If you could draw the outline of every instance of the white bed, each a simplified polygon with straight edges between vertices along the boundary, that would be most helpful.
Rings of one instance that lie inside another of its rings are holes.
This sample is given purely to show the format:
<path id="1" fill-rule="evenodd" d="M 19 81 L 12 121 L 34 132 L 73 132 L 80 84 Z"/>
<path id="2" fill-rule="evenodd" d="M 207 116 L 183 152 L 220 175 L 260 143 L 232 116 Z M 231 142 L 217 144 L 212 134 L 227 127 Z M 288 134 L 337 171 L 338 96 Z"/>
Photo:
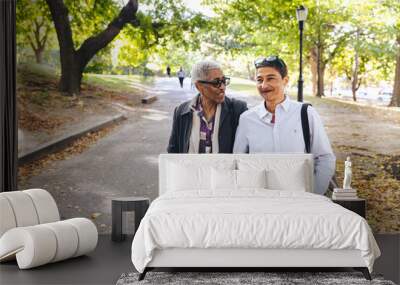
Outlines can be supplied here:
<path id="1" fill-rule="evenodd" d="M 237 155 L 230 154 L 222 155 L 166 154 L 159 157 L 159 183 L 160 197 L 153 202 L 141 223 L 132 243 L 132 261 L 137 270 L 142 273 L 141 279 L 149 269 L 157 267 L 348 267 L 362 268 L 367 279 L 380 252 L 367 222 L 360 216 L 332 202 L 327 198 L 313 193 L 313 163 L 312 156 L 308 154 L 273 154 Z"/>

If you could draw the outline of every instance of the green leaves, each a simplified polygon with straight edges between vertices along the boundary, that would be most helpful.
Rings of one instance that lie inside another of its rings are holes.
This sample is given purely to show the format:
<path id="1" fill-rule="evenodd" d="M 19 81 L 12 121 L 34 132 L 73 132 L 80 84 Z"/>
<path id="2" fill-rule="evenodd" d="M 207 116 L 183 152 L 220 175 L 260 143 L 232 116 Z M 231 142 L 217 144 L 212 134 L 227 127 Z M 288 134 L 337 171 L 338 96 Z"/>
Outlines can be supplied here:
<path id="1" fill-rule="evenodd" d="M 72 30 L 74 45 L 77 50 L 87 38 L 97 34 L 104 30 L 107 26 L 118 14 L 121 8 L 114 0 L 104 0 L 100 1 L 90 0 L 81 1 L 69 0 L 63 0 L 68 9 L 71 28 Z"/>
<path id="2" fill-rule="evenodd" d="M 230 61 L 236 58 L 243 58 L 244 62 L 250 62 L 257 57 L 270 54 L 278 54 L 285 58 L 292 74 L 297 71 L 299 58 L 299 31 L 295 11 L 300 4 L 309 8 L 304 30 L 304 64 L 306 75 L 311 68 L 309 62 L 311 51 L 318 50 L 320 63 L 329 70 L 330 74 L 341 75 L 348 74 L 352 67 L 354 54 L 356 50 L 360 60 L 360 72 L 370 79 L 377 78 L 377 80 L 393 78 L 394 63 L 398 45 L 395 39 L 400 38 L 400 2 L 396 0 L 323 0 L 250 0 L 203 0 L 202 2 L 214 11 L 214 15 L 204 15 L 194 12 L 181 0 L 144 0 L 139 2 L 139 8 L 133 25 L 127 24 L 122 31 L 97 57 L 98 65 L 101 58 L 105 63 L 121 64 L 125 66 L 138 66 L 156 58 L 162 61 L 175 57 L 180 59 L 194 57 L 212 57 Z M 87 38 L 96 35 L 105 29 L 118 14 L 127 0 L 88 0 L 82 1 L 64 0 L 69 12 L 69 17 L 72 29 L 74 46 L 77 51 Z M 54 29 L 49 12 L 44 0 L 17 0 L 17 39 L 20 47 L 31 47 L 30 39 L 35 39 L 35 21 L 44 23 L 39 38 L 44 39 L 45 26 L 49 29 L 48 44 L 56 43 Z M 355 32 L 359 31 L 358 40 Z M 174 52 L 180 55 L 172 56 Z"/>
<path id="3" fill-rule="evenodd" d="M 54 32 L 50 13 L 44 0 L 39 0 L 35 1 L 29 0 L 17 0 L 16 19 L 16 24 L 17 32 L 16 34 L 17 44 L 20 49 L 26 47 L 37 49 L 44 48 L 46 45 L 54 43 Z"/>
<path id="4" fill-rule="evenodd" d="M 340 76 L 351 74 L 355 53 L 358 53 L 360 75 L 368 78 L 372 84 L 380 80 L 389 81 L 393 78 L 395 56 L 397 49 L 396 38 L 400 38 L 400 2 L 396 0 L 354 0 L 350 1 L 340 0 L 306 0 L 302 1 L 270 0 L 254 0 L 250 1 L 242 0 L 207 0 L 203 2 L 213 8 L 218 17 L 210 19 L 216 28 L 207 32 L 203 40 L 213 45 L 216 50 L 234 55 L 245 55 L 255 58 L 262 55 L 279 54 L 288 62 L 290 73 L 297 71 L 299 58 L 299 30 L 295 12 L 299 4 L 308 7 L 308 16 L 304 24 L 303 45 L 304 65 L 307 77 L 309 69 L 313 73 L 315 78 L 323 77 L 325 66 L 331 75 Z M 311 66 L 317 66 L 320 62 L 321 73 Z M 319 91 L 323 93 L 323 83 Z"/>

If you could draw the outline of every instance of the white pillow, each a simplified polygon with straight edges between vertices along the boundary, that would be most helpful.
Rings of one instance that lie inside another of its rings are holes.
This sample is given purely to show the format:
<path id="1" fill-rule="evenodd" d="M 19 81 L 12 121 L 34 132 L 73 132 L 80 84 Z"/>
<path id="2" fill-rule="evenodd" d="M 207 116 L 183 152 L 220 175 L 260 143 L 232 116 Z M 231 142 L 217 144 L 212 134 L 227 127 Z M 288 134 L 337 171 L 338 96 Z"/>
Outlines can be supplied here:
<path id="1" fill-rule="evenodd" d="M 226 169 L 222 169 L 213 167 L 211 171 L 211 185 L 212 190 L 217 191 L 225 190 L 232 191 L 236 190 L 236 170 Z"/>
<path id="2" fill-rule="evenodd" d="M 304 163 L 300 164 L 294 164 L 290 171 L 284 171 L 280 169 L 270 169 L 267 173 L 268 188 L 275 190 L 299 191 L 305 192 L 307 183 L 306 176 L 304 168 L 305 167 Z"/>
<path id="3" fill-rule="evenodd" d="M 254 159 L 238 159 L 237 162 L 239 170 L 256 170 L 265 169 L 267 178 L 267 188 L 274 190 L 305 191 L 310 187 L 310 182 L 307 175 L 309 171 L 307 162 L 303 160 L 279 159 L 270 160 Z"/>
<path id="4" fill-rule="evenodd" d="M 264 169 L 260 170 L 236 170 L 237 183 L 237 187 L 238 189 L 245 188 L 267 188 L 267 171 Z"/>
<path id="5" fill-rule="evenodd" d="M 246 188 L 246 189 L 263 188 L 267 188 L 267 179 L 266 170 L 238 170 L 222 169 L 212 168 L 211 173 L 211 180 L 212 190 L 218 192 L 234 191 Z"/>
<path id="6" fill-rule="evenodd" d="M 168 191 L 187 191 L 192 190 L 211 189 L 211 167 L 203 166 L 187 165 L 179 164 L 171 162 L 168 166 L 168 170 L 167 187 Z"/>

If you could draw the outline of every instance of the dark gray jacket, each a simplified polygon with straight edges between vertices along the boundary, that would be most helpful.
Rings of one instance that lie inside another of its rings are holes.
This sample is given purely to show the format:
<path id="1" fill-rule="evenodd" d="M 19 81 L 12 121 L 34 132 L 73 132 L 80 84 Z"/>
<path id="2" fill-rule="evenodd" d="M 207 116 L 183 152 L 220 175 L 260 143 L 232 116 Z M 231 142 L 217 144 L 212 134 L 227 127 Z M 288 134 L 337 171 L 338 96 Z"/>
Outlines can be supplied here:
<path id="1" fill-rule="evenodd" d="M 247 103 L 243 101 L 225 97 L 224 101 L 221 105 L 221 111 L 218 137 L 219 147 L 219 153 L 232 153 L 235 137 L 237 127 L 239 122 L 239 118 L 242 113 L 247 110 Z M 189 150 L 189 146 L 192 124 L 192 111 L 190 107 L 191 101 L 187 101 L 175 108 L 172 129 L 168 147 L 167 149 L 168 153 L 187 153 Z"/>

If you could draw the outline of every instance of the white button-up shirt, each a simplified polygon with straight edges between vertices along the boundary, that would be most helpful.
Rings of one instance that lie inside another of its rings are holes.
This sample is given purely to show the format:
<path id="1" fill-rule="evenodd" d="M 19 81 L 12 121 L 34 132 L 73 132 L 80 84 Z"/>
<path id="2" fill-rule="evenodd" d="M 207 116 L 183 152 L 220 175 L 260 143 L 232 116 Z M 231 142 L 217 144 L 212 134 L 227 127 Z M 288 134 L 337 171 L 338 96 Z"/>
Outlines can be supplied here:
<path id="1" fill-rule="evenodd" d="M 265 107 L 264 102 L 245 112 L 240 117 L 239 124 L 237 129 L 233 152 L 238 153 L 288 153 L 293 152 L 304 153 L 306 152 L 302 129 L 301 118 L 301 109 L 302 103 L 293 101 L 287 96 L 285 100 L 276 106 L 275 113 L 275 123 L 271 123 L 272 115 Z M 320 194 L 324 194 L 328 188 L 329 182 L 335 171 L 335 163 L 336 159 L 334 155 L 327 135 L 319 115 L 313 107 L 309 106 L 307 110 L 308 114 L 310 133 L 311 152 L 314 157 L 314 192 Z"/>

